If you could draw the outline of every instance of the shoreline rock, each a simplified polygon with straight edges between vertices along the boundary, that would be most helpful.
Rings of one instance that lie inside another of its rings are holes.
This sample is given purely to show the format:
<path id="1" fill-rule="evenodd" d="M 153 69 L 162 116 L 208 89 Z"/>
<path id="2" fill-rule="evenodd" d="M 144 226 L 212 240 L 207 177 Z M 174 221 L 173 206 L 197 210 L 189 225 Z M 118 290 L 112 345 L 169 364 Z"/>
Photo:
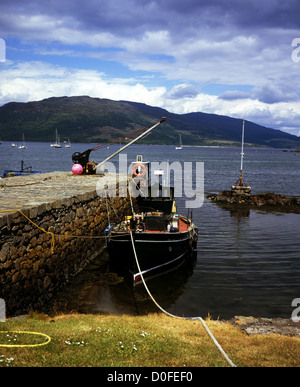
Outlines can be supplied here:
<path id="1" fill-rule="evenodd" d="M 265 335 L 278 334 L 283 336 L 296 337 L 300 337 L 300 322 L 295 322 L 291 319 L 277 318 L 257 318 L 250 316 L 247 317 L 243 316 L 233 316 L 235 317 L 227 321 L 234 326 L 239 328 L 248 335 L 252 335 L 256 334 Z"/>
<path id="2" fill-rule="evenodd" d="M 270 192 L 258 194 L 244 195 L 233 195 L 231 191 L 222 191 L 217 194 L 212 193 L 207 195 L 207 198 L 218 204 L 223 204 L 232 208 L 239 207 L 237 208 L 245 207 L 252 208 L 271 209 L 275 210 L 291 212 L 300 213 L 300 197 L 283 195 L 272 193 Z"/>

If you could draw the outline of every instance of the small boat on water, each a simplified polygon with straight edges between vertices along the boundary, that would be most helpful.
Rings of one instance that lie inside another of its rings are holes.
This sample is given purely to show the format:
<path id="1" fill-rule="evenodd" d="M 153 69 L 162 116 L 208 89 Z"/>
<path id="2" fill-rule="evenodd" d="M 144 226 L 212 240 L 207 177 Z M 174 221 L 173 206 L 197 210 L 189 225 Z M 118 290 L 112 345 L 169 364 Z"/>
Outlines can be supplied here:
<path id="1" fill-rule="evenodd" d="M 23 133 L 23 139 L 22 144 L 17 148 L 22 149 L 27 149 L 27 146 L 25 144 L 25 138 Z"/>
<path id="2" fill-rule="evenodd" d="M 182 139 L 180 134 L 179 136 L 179 145 L 174 148 L 177 150 L 181 150 L 182 148 Z"/>
<path id="3" fill-rule="evenodd" d="M 132 177 L 134 181 L 133 191 L 139 189 L 142 195 L 135 196 L 137 200 L 138 210 L 132 208 L 131 214 L 119 222 L 109 224 L 104 233 L 111 266 L 117 269 L 124 269 L 132 275 L 134 283 L 140 282 L 141 274 L 146 277 L 164 273 L 168 270 L 186 262 L 187 258 L 192 258 L 198 240 L 198 229 L 191 220 L 176 213 L 176 207 L 173 198 L 174 190 L 163 184 L 152 183 L 149 191 L 149 162 L 144 162 L 139 154 L 136 161 L 132 163 Z M 105 163 L 130 146 L 148 134 L 167 119 L 164 117 L 159 121 L 147 128 L 134 139 L 104 160 L 94 166 L 89 160 L 90 153 L 100 147 L 93 148 L 81 153 L 75 152 L 72 156 L 73 163 L 82 165 L 84 173 L 90 174 L 95 173 L 99 175 L 105 175 Z M 158 189 L 169 194 L 163 195 L 155 195 L 149 197 L 146 192 L 154 192 Z M 137 267 L 136 257 L 139 263 L 140 271 Z M 162 176 L 159 171 L 157 177 Z"/>
<path id="4" fill-rule="evenodd" d="M 16 176 L 24 176 L 34 174 L 38 174 L 41 172 L 39 171 L 33 171 L 31 166 L 26 168 L 23 160 L 21 162 L 21 169 L 19 170 L 4 170 L 2 175 L 1 178 L 4 178 Z"/>
<path id="5" fill-rule="evenodd" d="M 59 148 L 61 148 L 60 141 L 60 137 L 59 137 L 57 129 L 56 130 L 56 134 L 54 143 L 50 144 L 50 147 Z"/>
<path id="6" fill-rule="evenodd" d="M 152 198 L 148 196 L 137 196 L 138 211 L 135 212 L 132 207 L 132 215 L 126 216 L 124 220 L 117 224 L 111 224 L 105 229 L 106 244 L 110 258 L 111 266 L 118 268 L 122 268 L 129 272 L 133 277 L 134 284 L 141 282 L 141 273 L 145 278 L 159 274 L 164 273 L 168 270 L 175 268 L 184 263 L 187 259 L 192 257 L 197 244 L 198 234 L 198 228 L 193 224 L 192 220 L 180 215 L 176 211 L 176 206 L 174 198 L 174 190 L 169 188 L 169 196 L 164 197 L 160 194 Z M 133 177 L 137 177 L 136 169 L 141 168 L 145 173 L 145 178 L 144 183 L 148 181 L 149 175 L 148 162 L 143 162 L 141 156 L 139 155 L 136 162 L 133 167 Z M 165 187 L 161 185 L 156 186 L 162 191 Z M 138 186 L 139 180 L 135 180 Z M 151 189 L 147 190 L 150 194 Z"/>
<path id="7" fill-rule="evenodd" d="M 71 148 L 71 145 L 70 140 L 68 137 L 68 141 L 69 142 L 65 143 L 64 147 L 67 148 Z"/>
<path id="8" fill-rule="evenodd" d="M 115 266 L 124 268 L 132 274 L 134 283 L 140 282 L 141 276 L 136 261 L 137 257 L 142 274 L 145 277 L 152 276 L 166 271 L 183 263 L 193 252 L 196 247 L 198 235 L 198 230 L 191 220 L 177 214 L 167 214 L 157 211 L 144 212 L 128 217 L 122 222 L 116 225 L 111 224 L 105 231 L 106 241 L 111 263 Z M 133 242 L 135 247 L 136 257 L 134 253 Z"/>

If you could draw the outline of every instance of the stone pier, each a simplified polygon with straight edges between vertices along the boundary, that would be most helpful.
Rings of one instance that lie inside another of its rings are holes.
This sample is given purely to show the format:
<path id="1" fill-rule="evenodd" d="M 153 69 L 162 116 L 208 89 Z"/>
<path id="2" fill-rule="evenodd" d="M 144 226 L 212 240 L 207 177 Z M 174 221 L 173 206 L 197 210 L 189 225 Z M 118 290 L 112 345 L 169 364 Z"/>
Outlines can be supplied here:
<path id="1" fill-rule="evenodd" d="M 116 179 L 116 175 L 84 175 L 76 176 L 69 172 L 54 172 L 27 176 L 6 178 L 0 180 L 0 299 L 5 300 L 7 316 L 23 314 L 47 302 L 61 286 L 67 283 L 69 278 L 75 275 L 97 256 L 101 253 L 105 246 L 104 231 L 109 221 L 121 219 L 126 214 L 131 214 L 131 205 L 129 197 L 118 196 L 118 183 L 127 184 L 127 175 L 118 176 L 117 189 L 117 196 L 111 196 L 99 195 L 96 185 L 102 179 L 100 187 Z"/>

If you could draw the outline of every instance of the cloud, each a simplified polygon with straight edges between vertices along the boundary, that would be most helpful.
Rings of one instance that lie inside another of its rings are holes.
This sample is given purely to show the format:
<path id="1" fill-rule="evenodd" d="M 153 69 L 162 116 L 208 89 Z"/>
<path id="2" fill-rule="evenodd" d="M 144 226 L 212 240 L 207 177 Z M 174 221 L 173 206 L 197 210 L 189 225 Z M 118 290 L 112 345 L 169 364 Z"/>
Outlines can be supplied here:
<path id="1" fill-rule="evenodd" d="M 166 97 L 172 99 L 191 98 L 193 98 L 197 96 L 198 94 L 198 92 L 193 85 L 185 84 L 179 84 L 181 85 L 176 85 L 167 93 Z"/>
<path id="2" fill-rule="evenodd" d="M 21 0 L 12 0 L 0 2 L 0 37 L 7 40 L 8 62 L 0 65 L 0 104 L 12 100 L 25 101 L 46 98 L 50 96 L 87 94 L 91 96 L 138 101 L 167 108 L 175 112 L 201 111 L 234 116 L 248 116 L 259 123 L 297 132 L 300 114 L 298 93 L 300 89 L 299 64 L 291 61 L 291 41 L 300 35 L 299 26 L 300 2 L 296 0 L 252 0 L 244 3 L 239 0 L 184 0 L 127 0 L 86 0 L 84 6 L 80 0 L 51 1 Z M 215 92 L 201 93 L 202 85 L 223 85 L 219 97 Z M 22 57 L 20 47 L 32 50 L 32 56 Z M 13 49 L 15 57 L 9 57 Z"/>
<path id="3" fill-rule="evenodd" d="M 87 0 L 82 8 L 82 2 L 67 0 L 63 2 L 56 0 L 49 2 L 28 0 L 25 5 L 19 0 L 13 0 L 0 4 L 0 24 L 2 28 L 1 35 L 18 37 L 27 42 L 31 41 L 43 43 L 48 46 L 61 45 L 90 47 L 96 50 L 89 54 L 94 57 L 98 56 L 109 61 L 118 61 L 132 70 L 162 73 L 166 79 L 179 80 L 183 83 L 209 81 L 228 84 L 251 84 L 258 87 L 268 76 L 279 77 L 290 58 L 289 47 L 291 36 L 287 37 L 286 31 L 297 27 L 294 14 L 299 8 L 297 2 L 289 0 L 283 3 L 276 0 L 269 0 L 262 3 L 255 0 L 241 4 L 239 0 L 230 0 L 226 2 L 220 0 L 210 1 L 187 0 L 183 3 L 177 0 L 160 1 L 132 0 L 125 2 L 120 0 L 102 1 Z M 291 20 L 291 24 L 285 23 L 285 17 Z M 114 48 L 106 51 L 100 50 L 104 48 Z"/>
<path id="4" fill-rule="evenodd" d="M 242 99 L 248 99 L 248 98 L 252 99 L 252 94 L 248 92 L 245 92 L 237 90 L 229 90 L 219 96 L 218 98 L 224 100 L 232 101 Z"/>
<path id="5" fill-rule="evenodd" d="M 255 98 L 259 100 L 268 104 L 273 104 L 279 102 L 283 102 L 298 101 L 299 99 L 298 93 L 285 85 L 279 86 L 275 84 L 269 84 L 267 85 L 263 85 L 259 87 L 255 87 L 253 90 L 254 99 Z"/>
<path id="6" fill-rule="evenodd" d="M 167 90 L 162 87 L 157 87 L 147 88 L 139 82 L 134 82 L 131 78 L 128 83 L 123 80 L 118 79 L 107 81 L 103 79 L 103 73 L 92 70 L 73 69 L 41 62 L 26 62 L 8 66 L 5 70 L 0 71 L 0 105 L 12 101 L 24 102 L 43 99 L 55 96 L 67 96 L 88 95 L 92 97 L 107 98 L 117 100 L 127 100 L 147 103 L 155 105 L 160 98 Z"/>
<path id="7" fill-rule="evenodd" d="M 284 84 L 280 86 L 275 84 L 266 84 L 258 87 L 254 87 L 250 92 L 245 92 L 237 90 L 229 90 L 222 94 L 217 98 L 221 99 L 231 101 L 242 99 L 248 99 L 257 100 L 267 104 L 271 104 L 283 102 L 288 102 L 299 101 L 299 96 L 297 92 L 292 90 Z"/>
<path id="8" fill-rule="evenodd" d="M 200 111 L 240 118 L 244 117 L 249 120 L 268 127 L 282 129 L 292 134 L 299 135 L 300 121 L 300 101 L 295 101 L 291 104 L 286 102 L 276 102 L 269 104 L 256 99 L 244 98 L 221 98 L 216 95 L 209 95 L 198 92 L 194 86 L 189 84 L 179 84 L 174 86 L 169 93 L 165 87 L 148 87 L 142 84 L 138 80 L 117 78 L 107 81 L 104 73 L 93 70 L 85 70 L 54 65 L 44 62 L 24 62 L 20 63 L 6 63 L 6 68 L 0 71 L 0 105 L 12 101 L 24 102 L 43 99 L 55 96 L 63 96 L 86 95 L 93 97 L 142 102 L 152 106 L 159 106 L 177 114 L 181 114 Z"/>

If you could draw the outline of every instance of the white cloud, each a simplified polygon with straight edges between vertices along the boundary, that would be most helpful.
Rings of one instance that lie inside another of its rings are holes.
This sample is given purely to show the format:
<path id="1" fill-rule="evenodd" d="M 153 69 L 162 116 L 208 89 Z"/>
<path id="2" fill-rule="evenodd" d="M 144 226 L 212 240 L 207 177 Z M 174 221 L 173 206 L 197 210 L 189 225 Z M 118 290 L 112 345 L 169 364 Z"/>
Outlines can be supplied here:
<path id="1" fill-rule="evenodd" d="M 119 79 L 107 81 L 103 79 L 103 74 L 94 70 L 71 69 L 66 67 L 56 66 L 41 62 L 25 62 L 17 64 L 13 64 L 9 66 L 4 70 L 0 71 L 0 105 L 12 101 L 24 102 L 43 99 L 55 96 L 63 96 L 88 95 L 92 97 L 107 98 L 117 100 L 126 100 L 142 102 L 156 105 L 156 103 L 166 91 L 165 88 L 147 88 L 140 83 L 130 80 L 129 84 Z"/>
<path id="2" fill-rule="evenodd" d="M 223 99 L 215 95 L 210 95 L 202 93 L 198 93 L 194 86 L 187 84 L 176 84 L 169 93 L 165 87 L 147 87 L 136 80 L 116 78 L 108 81 L 104 78 L 104 74 L 93 70 L 74 69 L 61 66 L 57 66 L 42 62 L 24 62 L 17 64 L 6 64 L 6 69 L 0 71 L 0 105 L 12 101 L 27 102 L 57 96 L 67 96 L 88 95 L 92 97 L 105 98 L 116 100 L 125 100 L 145 103 L 152 106 L 159 106 L 178 114 L 183 114 L 198 111 L 229 116 L 239 118 L 245 117 L 246 119 L 271 128 L 280 128 L 292 134 L 299 135 L 300 129 L 300 101 L 268 104 L 253 98 L 233 99 Z"/>
<path id="3" fill-rule="evenodd" d="M 36 63 L 28 56 L 16 64 L 8 62 L 0 66 L 0 102 L 37 100 L 53 96 L 86 94 L 95 97 L 130 100 L 146 103 L 155 106 L 160 106 L 177 113 L 200 111 L 250 119 L 257 123 L 298 133 L 300 125 L 300 111 L 298 93 L 300 89 L 299 63 L 294 63 L 291 58 L 293 39 L 300 36 L 298 16 L 300 8 L 300 3 L 294 0 L 281 1 L 276 0 L 243 2 L 236 0 L 223 1 L 195 0 L 167 0 L 163 1 L 117 0 L 106 1 L 88 0 L 83 4 L 78 0 L 57 1 L 12 0 L 0 3 L 0 37 L 11 37 L 26 44 L 35 56 L 43 59 Z M 220 96 L 200 93 L 202 84 L 219 84 L 224 86 Z M 121 75 L 116 72 L 109 80 L 106 69 L 111 63 L 128 70 Z M 84 69 L 79 69 L 76 62 L 79 57 L 85 59 Z M 149 87 L 151 76 L 157 84 L 164 85 L 160 87 Z M 99 59 L 100 72 L 95 70 L 95 60 Z M 61 64 L 56 66 L 44 61 L 50 59 L 46 56 L 51 55 L 51 62 Z M 135 78 L 137 71 L 142 71 L 140 79 Z M 69 65 L 62 65 L 64 58 Z M 19 46 L 14 47 L 17 56 Z M 244 92 L 242 85 L 248 85 Z M 226 92 L 226 85 L 230 86 Z"/>

